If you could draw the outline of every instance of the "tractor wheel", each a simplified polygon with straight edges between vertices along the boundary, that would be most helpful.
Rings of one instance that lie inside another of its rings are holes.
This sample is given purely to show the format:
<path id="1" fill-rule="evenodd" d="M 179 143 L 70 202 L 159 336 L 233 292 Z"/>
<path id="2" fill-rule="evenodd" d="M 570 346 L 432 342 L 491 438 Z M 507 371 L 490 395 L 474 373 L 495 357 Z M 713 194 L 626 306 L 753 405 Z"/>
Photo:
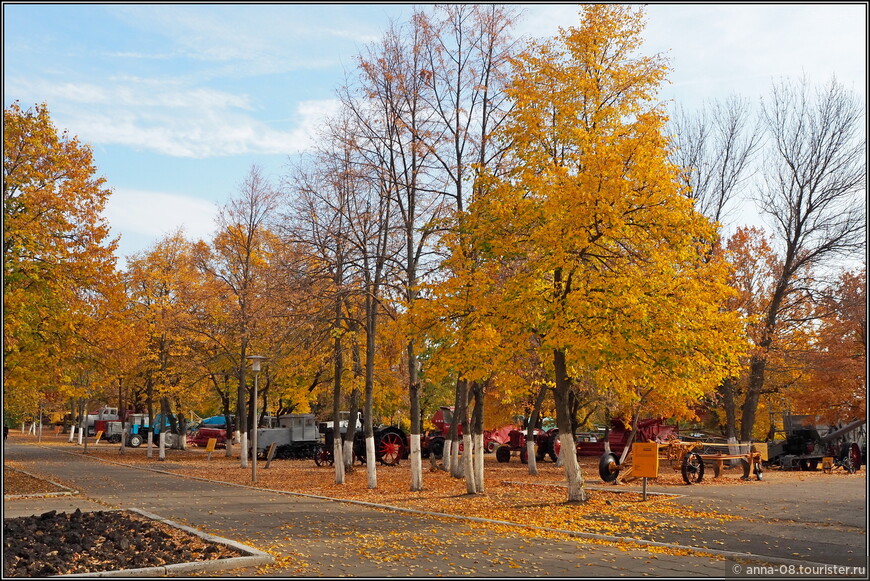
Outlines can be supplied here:
<path id="1" fill-rule="evenodd" d="M 558 458 L 561 450 L 561 441 L 557 433 L 555 437 L 551 439 L 551 457 L 553 457 L 555 462 Z"/>
<path id="2" fill-rule="evenodd" d="M 555 464 L 558 460 L 559 453 L 561 449 L 561 445 L 558 428 L 555 428 L 549 431 L 548 449 L 547 453 Z"/>
<path id="3" fill-rule="evenodd" d="M 143 441 L 143 437 L 139 434 L 133 434 L 129 436 L 129 440 L 128 442 L 130 447 L 136 448 L 142 445 Z"/>
<path id="4" fill-rule="evenodd" d="M 314 457 L 315 465 L 320 466 L 327 465 L 332 466 L 334 463 L 334 459 L 333 452 L 325 448 L 321 448 L 316 451 Z"/>
<path id="5" fill-rule="evenodd" d="M 109 443 L 116 444 L 120 443 L 122 438 L 120 434 L 113 434 L 108 438 Z"/>
<path id="6" fill-rule="evenodd" d="M 701 455 L 696 452 L 688 452 L 683 459 L 681 470 L 684 481 L 688 484 L 700 483 L 702 481 L 704 473 L 704 463 Z"/>
<path id="7" fill-rule="evenodd" d="M 527 447 L 523 446 L 520 451 L 520 460 L 522 464 L 528 464 L 528 454 Z"/>
<path id="8" fill-rule="evenodd" d="M 510 459 L 511 455 L 511 448 L 507 445 L 502 445 L 497 448 L 495 452 L 496 458 L 499 463 L 508 463 Z"/>
<path id="9" fill-rule="evenodd" d="M 492 440 L 488 440 L 485 445 L 485 452 L 487 453 L 491 453 L 495 452 L 495 451 L 499 445 L 498 441 Z"/>
<path id="10" fill-rule="evenodd" d="M 377 453 L 382 464 L 391 466 L 398 465 L 404 450 L 404 443 L 400 434 L 392 431 L 388 431 L 380 436 L 377 446 Z"/>
<path id="11" fill-rule="evenodd" d="M 430 454 L 435 457 L 433 458 L 440 459 L 443 457 L 445 442 L 443 438 L 434 438 L 430 443 L 429 450 L 430 448 Z"/>
<path id="12" fill-rule="evenodd" d="M 620 470 L 617 456 L 611 452 L 606 452 L 600 457 L 599 464 L 599 475 L 602 480 L 607 483 L 612 483 L 616 481 Z"/>

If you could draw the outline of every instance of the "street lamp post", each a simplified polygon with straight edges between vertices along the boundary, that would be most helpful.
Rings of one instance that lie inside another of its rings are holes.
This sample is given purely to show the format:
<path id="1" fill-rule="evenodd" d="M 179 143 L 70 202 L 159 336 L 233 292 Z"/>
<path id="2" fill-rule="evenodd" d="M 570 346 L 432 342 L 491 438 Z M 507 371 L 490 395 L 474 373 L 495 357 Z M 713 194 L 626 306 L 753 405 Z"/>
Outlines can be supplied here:
<path id="1" fill-rule="evenodd" d="M 257 409 L 258 397 L 258 378 L 261 367 L 260 366 L 262 360 L 267 359 L 263 356 L 255 355 L 247 356 L 252 362 L 252 369 L 255 373 L 255 379 L 253 397 L 253 421 L 252 446 L 252 482 L 257 483 L 257 465 L 258 427 L 258 413 Z"/>

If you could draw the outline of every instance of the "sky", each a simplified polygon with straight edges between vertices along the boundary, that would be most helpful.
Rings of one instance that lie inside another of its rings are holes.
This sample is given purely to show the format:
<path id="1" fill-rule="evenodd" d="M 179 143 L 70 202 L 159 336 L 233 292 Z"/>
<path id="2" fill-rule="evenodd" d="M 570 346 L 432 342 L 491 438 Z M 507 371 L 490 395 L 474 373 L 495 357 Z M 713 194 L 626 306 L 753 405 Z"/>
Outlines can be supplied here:
<path id="1" fill-rule="evenodd" d="M 233 197 L 254 163 L 275 183 L 288 174 L 288 161 L 311 145 L 311 130 L 336 107 L 335 92 L 366 45 L 376 41 L 392 21 L 405 22 L 413 5 L 389 4 L 182 4 L 81 4 L 8 2 L 3 4 L 3 86 L 4 108 L 17 100 L 24 109 L 45 102 L 58 131 L 66 130 L 91 146 L 97 171 L 112 191 L 105 213 L 114 236 L 120 236 L 119 267 L 133 253 L 145 251 L 163 236 L 181 227 L 190 239 L 209 239 L 217 208 Z M 756 100 L 768 91 L 773 81 L 784 77 L 824 84 L 834 76 L 866 103 L 867 3 L 755 4 L 651 4 L 647 5 L 644 53 L 665 53 L 672 69 L 660 96 L 691 111 L 707 100 L 737 95 Z M 550 37 L 579 22 L 577 4 L 510 4 L 523 13 L 514 33 L 535 38 Z"/>

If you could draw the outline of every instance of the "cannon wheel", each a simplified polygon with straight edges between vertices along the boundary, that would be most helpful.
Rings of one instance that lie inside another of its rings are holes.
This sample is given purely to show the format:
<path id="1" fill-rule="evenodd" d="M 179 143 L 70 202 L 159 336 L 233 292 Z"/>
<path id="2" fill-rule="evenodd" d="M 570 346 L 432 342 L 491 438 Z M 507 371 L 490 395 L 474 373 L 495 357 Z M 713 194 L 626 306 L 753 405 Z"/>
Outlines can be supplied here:
<path id="1" fill-rule="evenodd" d="M 509 462 L 511 455 L 511 448 L 507 445 L 502 445 L 497 448 L 495 452 L 496 458 L 499 463 L 505 463 Z"/>
<path id="2" fill-rule="evenodd" d="M 848 473 L 852 474 L 856 472 L 860 469 L 862 456 L 860 448 L 857 443 L 853 442 L 847 446 L 846 452 L 844 458 L 843 466 Z"/>
<path id="3" fill-rule="evenodd" d="M 617 480 L 620 470 L 617 456 L 611 452 L 606 452 L 600 457 L 599 464 L 599 475 L 604 482 L 608 483 L 612 483 Z"/>
<path id="4" fill-rule="evenodd" d="M 688 484 L 700 483 L 702 481 L 704 473 L 704 463 L 701 455 L 696 452 L 689 452 L 684 457 L 682 464 L 681 471 L 684 481 Z"/>
<path id="5" fill-rule="evenodd" d="M 393 431 L 389 431 L 382 434 L 379 439 L 377 445 L 377 453 L 382 464 L 391 466 L 398 465 L 400 459 L 404 450 L 404 445 L 401 434 Z"/>
<path id="6" fill-rule="evenodd" d="M 763 470 L 761 462 L 755 462 L 754 467 L 754 472 L 757 480 L 763 480 Z M 750 478 L 749 470 L 750 464 L 748 460 L 741 460 L 744 471 L 742 479 L 745 480 L 749 480 Z M 811 464 L 817 465 L 817 461 L 812 461 Z M 815 470 L 815 466 L 811 469 Z"/>

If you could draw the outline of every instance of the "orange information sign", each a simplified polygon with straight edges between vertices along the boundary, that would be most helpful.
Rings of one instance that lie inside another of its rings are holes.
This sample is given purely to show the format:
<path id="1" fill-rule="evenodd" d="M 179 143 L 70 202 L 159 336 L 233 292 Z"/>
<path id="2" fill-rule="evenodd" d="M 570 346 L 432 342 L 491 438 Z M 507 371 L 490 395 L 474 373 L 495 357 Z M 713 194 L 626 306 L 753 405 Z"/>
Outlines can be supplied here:
<path id="1" fill-rule="evenodd" d="M 658 450 L 658 444 L 654 442 L 647 442 L 645 443 L 634 443 L 632 447 L 633 466 L 632 471 L 632 476 L 640 477 L 655 478 L 658 476 L 659 463 Z"/>

